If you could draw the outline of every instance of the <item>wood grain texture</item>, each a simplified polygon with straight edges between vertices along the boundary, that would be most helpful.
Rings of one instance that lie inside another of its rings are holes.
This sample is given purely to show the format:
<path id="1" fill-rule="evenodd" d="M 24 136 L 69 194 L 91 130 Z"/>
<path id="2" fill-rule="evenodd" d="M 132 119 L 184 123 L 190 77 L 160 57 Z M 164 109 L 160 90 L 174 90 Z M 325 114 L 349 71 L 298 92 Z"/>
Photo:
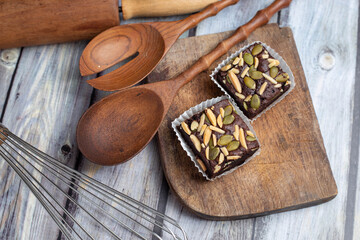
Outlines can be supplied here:
<path id="1" fill-rule="evenodd" d="M 246 42 L 236 46 L 228 55 L 245 44 L 258 40 L 265 42 L 281 54 L 293 71 L 297 85 L 291 94 L 280 103 L 256 121 L 253 125 L 262 146 L 261 154 L 252 161 L 236 171 L 213 182 L 208 182 L 199 176 L 181 147 L 171 127 L 171 122 L 184 111 L 206 99 L 220 95 L 219 91 L 204 73 L 180 90 L 159 130 L 160 147 L 165 175 L 171 187 L 185 205 L 200 216 L 212 219 L 232 219 L 256 216 L 308 206 L 326 201 L 333 198 L 338 192 L 331 172 L 306 83 L 291 32 L 288 28 L 280 29 L 275 25 L 268 25 L 255 31 Z M 196 59 L 197 54 L 201 55 L 218 43 L 218 38 L 222 39 L 228 34 L 218 34 L 218 36 L 206 36 L 181 40 L 174 46 L 164 60 L 149 78 L 150 81 L 158 81 L 160 77 L 168 78 Z M 178 63 L 172 69 L 168 68 L 176 58 Z M 212 69 L 226 57 L 222 58 L 209 68 Z M 193 54 L 182 52 L 184 47 Z M 177 59 L 183 59 L 182 63 Z"/>
<path id="2" fill-rule="evenodd" d="M 86 45 L 82 42 L 77 43 L 27 48 L 23 50 L 5 112 L 3 122 L 9 129 L 20 137 L 65 163 L 73 168 L 78 153 L 76 146 L 74 133 L 76 122 L 89 103 L 88 97 L 91 93 L 91 89 L 84 81 L 80 81 L 80 75 L 76 66 L 82 50 Z M 1 160 L 1 182 L 2 196 L 0 212 L 1 222 L 0 239 L 56 239 L 59 233 L 56 225 L 35 197 L 3 160 Z"/>
<path id="3" fill-rule="evenodd" d="M 254 238 L 273 239 L 345 239 L 346 205 L 348 193 L 349 170 L 350 162 L 356 159 L 350 159 L 350 147 L 352 124 L 355 76 L 356 50 L 357 41 L 354 30 L 358 19 L 358 1 L 349 1 L 344 5 L 344 1 L 331 1 L 325 5 L 320 1 L 296 1 L 290 6 L 287 25 L 292 28 L 313 101 L 330 163 L 339 191 L 338 196 L 332 201 L 314 208 L 309 208 L 274 216 L 256 219 Z M 298 10 L 311 5 L 312 7 L 303 12 Z M 337 100 L 336 96 L 343 96 L 341 102 Z M 341 83 L 347 82 L 346 87 Z M 280 226 L 283 231 L 278 231 Z M 358 227 L 354 224 L 354 230 Z"/>
<path id="4" fill-rule="evenodd" d="M 176 1 L 158 0 L 151 1 L 147 0 L 122 0 L 122 5 L 123 17 L 125 20 L 136 17 L 140 17 L 169 16 L 191 13 L 199 11 L 207 6 L 212 3 L 213 3 L 219 0 L 178 0 Z"/>
<path id="5" fill-rule="evenodd" d="M 119 24 L 118 0 L 76 0 L 72 1 L 62 0 L 3 0 L 0 4 L 0 16 L 2 20 L 0 23 L 0 32 L 5 36 L 0 39 L 0 49 L 15 47 L 55 43 L 89 39 L 95 36 L 101 32 L 111 27 Z"/>
<path id="6" fill-rule="evenodd" d="M 15 71 L 16 65 L 18 61 L 20 52 L 20 48 L 16 48 L 12 49 L 0 50 L 0 74 L 1 78 L 0 83 L 1 84 L 0 91 L 0 111 L 2 114 L 4 106 L 8 93 L 8 91 L 10 87 L 11 81 Z"/>

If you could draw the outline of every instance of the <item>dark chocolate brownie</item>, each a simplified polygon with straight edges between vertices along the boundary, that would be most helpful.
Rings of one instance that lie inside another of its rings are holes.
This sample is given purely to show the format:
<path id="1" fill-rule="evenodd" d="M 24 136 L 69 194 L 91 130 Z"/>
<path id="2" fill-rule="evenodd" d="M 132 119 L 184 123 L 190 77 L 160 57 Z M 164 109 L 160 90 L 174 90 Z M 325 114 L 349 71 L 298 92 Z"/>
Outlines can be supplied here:
<path id="1" fill-rule="evenodd" d="M 259 147 L 259 144 L 255 136 L 242 119 L 235 111 L 231 103 L 227 100 L 223 100 L 199 113 L 184 121 L 178 128 L 184 139 L 191 148 L 196 156 L 199 164 L 209 178 L 213 178 L 239 165 L 243 164 L 245 160 L 252 156 Z"/>
<path id="2" fill-rule="evenodd" d="M 289 75 L 279 66 L 280 62 L 271 55 L 265 48 L 263 44 L 254 43 L 239 54 L 239 56 L 233 59 L 218 72 L 214 77 L 215 79 L 235 101 L 239 107 L 248 118 L 252 119 L 260 113 L 283 94 L 290 89 L 291 82 L 289 79 Z"/>

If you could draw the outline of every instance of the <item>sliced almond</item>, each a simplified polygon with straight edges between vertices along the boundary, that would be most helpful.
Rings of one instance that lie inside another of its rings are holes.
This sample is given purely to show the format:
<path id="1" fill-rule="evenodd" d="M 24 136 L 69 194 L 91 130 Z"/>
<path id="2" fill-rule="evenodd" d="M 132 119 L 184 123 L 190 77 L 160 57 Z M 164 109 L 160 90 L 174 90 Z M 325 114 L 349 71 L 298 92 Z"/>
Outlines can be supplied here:
<path id="1" fill-rule="evenodd" d="M 246 131 L 247 135 L 254 137 L 256 136 L 249 130 L 248 130 Z"/>
<path id="2" fill-rule="evenodd" d="M 216 173 L 220 171 L 219 170 L 221 169 L 221 166 L 217 165 L 214 167 L 214 172 L 212 173 Z"/>
<path id="3" fill-rule="evenodd" d="M 264 92 L 267 86 L 268 82 L 264 82 L 261 86 L 259 92 L 259 93 L 261 96 Z"/>
<path id="4" fill-rule="evenodd" d="M 241 58 L 239 64 L 237 65 L 242 66 L 244 65 L 244 60 L 245 59 Z"/>
<path id="5" fill-rule="evenodd" d="M 190 128 L 192 132 L 193 131 L 197 130 L 197 129 L 199 125 L 199 123 L 198 122 L 194 120 L 191 124 Z"/>
<path id="6" fill-rule="evenodd" d="M 225 132 L 225 131 L 217 127 L 211 126 L 209 126 L 210 129 L 219 133 L 224 134 Z"/>
<path id="7" fill-rule="evenodd" d="M 225 112 L 223 108 L 221 106 L 220 110 L 220 114 L 223 119 L 224 117 Z"/>
<path id="8" fill-rule="evenodd" d="M 250 68 L 247 66 L 243 71 L 241 74 L 241 78 L 244 78 L 245 76 L 248 72 Z"/>
<path id="9" fill-rule="evenodd" d="M 236 57 L 232 63 L 233 65 L 237 65 L 239 63 L 240 59 L 239 57 Z"/>
<path id="10" fill-rule="evenodd" d="M 201 147 L 204 148 L 206 147 L 204 143 L 201 143 Z"/>
<path id="11" fill-rule="evenodd" d="M 246 102 L 250 101 L 252 97 L 252 95 L 248 95 L 244 100 Z"/>
<path id="12" fill-rule="evenodd" d="M 270 68 L 276 66 L 277 66 L 281 63 L 277 60 L 273 59 L 269 59 L 267 60 L 271 63 L 267 66 Z"/>
<path id="13" fill-rule="evenodd" d="M 182 129 L 189 135 L 191 134 L 191 132 L 188 125 L 184 122 L 182 122 L 181 125 Z"/>
<path id="14" fill-rule="evenodd" d="M 205 130 L 207 127 L 208 126 L 204 124 L 201 129 L 200 132 L 200 136 L 202 136 L 203 135 Z"/>
<path id="15" fill-rule="evenodd" d="M 208 160 L 209 160 L 209 146 L 208 146 L 205 151 L 205 155 Z"/>
<path id="16" fill-rule="evenodd" d="M 220 153 L 219 160 L 218 158 L 218 163 L 219 165 L 223 163 L 224 159 L 225 158 L 223 153 Z"/>
<path id="17" fill-rule="evenodd" d="M 240 70 L 235 68 L 231 68 L 233 69 L 229 70 L 229 72 L 234 72 L 232 73 L 239 74 L 240 72 Z"/>
<path id="18" fill-rule="evenodd" d="M 209 120 L 213 126 L 217 126 L 216 121 L 216 117 L 212 110 L 210 109 L 206 109 L 206 114 Z"/>
<path id="19" fill-rule="evenodd" d="M 278 84 L 274 85 L 274 88 L 279 88 L 283 85 L 281 84 Z"/>
<path id="20" fill-rule="evenodd" d="M 269 57 L 269 55 L 267 54 L 263 54 L 262 57 L 264 59 L 268 59 Z"/>
<path id="21" fill-rule="evenodd" d="M 217 139 L 215 134 L 212 134 L 213 146 L 215 147 L 217 144 Z"/>
<path id="22" fill-rule="evenodd" d="M 226 65 L 220 69 L 222 70 L 220 71 L 227 71 L 228 70 L 233 66 L 230 64 Z"/>
<path id="23" fill-rule="evenodd" d="M 292 84 L 291 83 L 291 81 L 286 81 L 285 86 Z"/>
<path id="24" fill-rule="evenodd" d="M 237 160 L 238 159 L 242 157 L 240 156 L 227 156 L 227 160 Z"/>
<path id="25" fill-rule="evenodd" d="M 229 153 L 226 147 L 222 147 L 221 150 L 226 157 L 227 155 L 228 157 Z"/>
<path id="26" fill-rule="evenodd" d="M 211 135 L 212 132 L 210 128 L 208 127 L 207 127 L 204 132 L 203 141 L 206 146 L 208 145 Z"/>
<path id="27" fill-rule="evenodd" d="M 241 99 L 243 99 L 241 100 L 245 99 L 245 96 L 242 94 L 236 92 L 235 95 Z"/>
<path id="28" fill-rule="evenodd" d="M 233 134 L 235 139 L 238 141 L 239 141 L 239 132 L 240 134 L 239 130 L 240 132 L 239 127 L 238 125 L 235 125 L 235 130 Z"/>
<path id="29" fill-rule="evenodd" d="M 248 149 L 247 146 L 245 138 L 245 136 L 243 128 L 240 128 L 239 135 L 239 139 L 242 146 L 246 149 Z"/>
<path id="30" fill-rule="evenodd" d="M 198 151 L 199 152 L 201 152 L 201 144 L 198 138 L 194 135 L 190 135 L 190 138 L 193 143 L 195 147 Z"/>
<path id="31" fill-rule="evenodd" d="M 204 172 L 206 171 L 206 167 L 203 162 L 202 160 L 197 158 L 197 161 L 201 168 Z"/>
<path id="32" fill-rule="evenodd" d="M 254 59 L 255 59 L 254 64 L 254 68 L 257 68 L 259 64 L 259 60 L 256 56 Z"/>
<path id="33" fill-rule="evenodd" d="M 204 124 L 205 120 L 205 114 L 202 114 L 200 118 L 199 127 L 198 125 L 197 131 L 200 132 Z"/>
<path id="34" fill-rule="evenodd" d="M 239 80 L 236 75 L 232 72 L 230 72 L 229 75 L 230 81 L 231 79 L 232 84 L 237 92 L 241 93 L 242 90 L 241 87 Z"/>
<path id="35" fill-rule="evenodd" d="M 218 124 L 221 129 L 223 125 L 222 117 L 220 113 L 217 118 L 217 124 Z"/>
<path id="36" fill-rule="evenodd" d="M 263 78 L 265 78 L 269 81 L 274 84 L 277 84 L 277 81 L 270 76 L 264 73 L 261 74 L 265 77 Z"/>

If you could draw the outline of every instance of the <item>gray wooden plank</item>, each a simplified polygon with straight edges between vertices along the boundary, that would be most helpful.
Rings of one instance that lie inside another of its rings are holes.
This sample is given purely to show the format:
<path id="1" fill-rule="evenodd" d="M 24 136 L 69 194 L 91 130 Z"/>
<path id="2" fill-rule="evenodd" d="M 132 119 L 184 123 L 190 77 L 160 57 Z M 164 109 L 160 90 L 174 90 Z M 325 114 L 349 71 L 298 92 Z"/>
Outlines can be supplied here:
<path id="1" fill-rule="evenodd" d="M 78 154 L 75 139 L 75 127 L 81 113 L 87 108 L 92 90 L 80 76 L 78 68 L 78 63 L 82 49 L 86 46 L 84 42 L 24 48 L 20 60 L 3 119 L 3 124 L 20 137 L 65 163 L 69 166 L 73 167 Z M 0 188 L 2 193 L 0 213 L 1 219 L 0 239 L 56 239 L 58 235 L 58 228 L 45 210 L 36 199 L 34 195 L 30 193 L 28 187 L 20 181 L 4 162 L 0 160 L 1 167 Z M 69 151 L 60 151 L 63 145 L 69 146 Z M 65 203 L 64 199 L 58 198 Z"/>
<path id="2" fill-rule="evenodd" d="M 0 116 L 2 116 L 3 110 L 6 100 L 11 83 L 14 72 L 19 58 L 20 52 L 20 48 L 14 48 L 12 49 L 8 49 L 0 50 L 0 77 L 1 75 L 0 82 L 1 85 L 0 90 Z"/>
<path id="3" fill-rule="evenodd" d="M 318 206 L 264 217 L 256 219 L 254 239 L 345 239 L 345 219 L 350 161 L 350 146 L 353 110 L 352 106 L 355 80 L 355 65 L 357 40 L 355 31 L 358 18 L 358 1 L 330 1 L 325 4 L 321 1 L 312 1 L 293 1 L 285 20 L 280 22 L 284 25 L 288 25 L 292 28 L 315 108 L 329 159 L 339 191 L 338 195 L 334 200 Z M 337 99 L 341 95 L 341 102 Z"/>

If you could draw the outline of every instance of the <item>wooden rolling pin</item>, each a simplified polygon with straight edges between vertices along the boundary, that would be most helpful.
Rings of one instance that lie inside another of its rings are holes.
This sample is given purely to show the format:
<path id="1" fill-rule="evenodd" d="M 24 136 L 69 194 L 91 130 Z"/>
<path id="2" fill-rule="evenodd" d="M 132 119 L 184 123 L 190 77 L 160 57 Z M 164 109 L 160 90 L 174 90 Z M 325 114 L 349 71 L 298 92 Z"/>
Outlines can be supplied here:
<path id="1" fill-rule="evenodd" d="M 119 16 L 118 0 L 0 0 L 0 49 L 15 47 L 56 43 L 88 39 L 92 38 L 101 32 L 120 23 Z M 189 13 L 198 11 L 216 0 L 178 0 L 174 1 L 160 0 L 123 0 L 122 10 L 127 19 L 140 16 L 164 16 Z"/>

